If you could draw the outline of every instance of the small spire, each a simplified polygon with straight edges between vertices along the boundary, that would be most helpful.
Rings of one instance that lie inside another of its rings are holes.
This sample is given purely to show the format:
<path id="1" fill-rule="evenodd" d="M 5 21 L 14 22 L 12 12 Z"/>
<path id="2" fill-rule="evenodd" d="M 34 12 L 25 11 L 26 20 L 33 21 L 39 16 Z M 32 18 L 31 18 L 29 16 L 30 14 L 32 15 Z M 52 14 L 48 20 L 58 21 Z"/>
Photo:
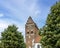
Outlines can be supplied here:
<path id="1" fill-rule="evenodd" d="M 31 16 L 30 15 L 27 21 L 27 23 L 34 23 L 34 22 Z"/>
<path id="2" fill-rule="evenodd" d="M 32 19 L 30 15 L 28 19 Z"/>

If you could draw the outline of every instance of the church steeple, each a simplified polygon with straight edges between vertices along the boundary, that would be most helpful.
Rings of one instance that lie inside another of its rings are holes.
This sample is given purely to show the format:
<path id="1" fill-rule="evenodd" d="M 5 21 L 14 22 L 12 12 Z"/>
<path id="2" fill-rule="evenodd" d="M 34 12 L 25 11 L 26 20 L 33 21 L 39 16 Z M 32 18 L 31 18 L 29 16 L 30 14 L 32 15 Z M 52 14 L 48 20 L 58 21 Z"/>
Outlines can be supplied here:
<path id="1" fill-rule="evenodd" d="M 34 22 L 31 17 L 30 15 L 27 21 L 27 24 L 31 23 L 35 23 Z"/>
<path id="2" fill-rule="evenodd" d="M 38 28 L 36 24 L 31 17 L 30 15 L 25 25 L 25 32 L 26 44 L 27 47 L 25 48 L 33 48 L 35 42 L 39 41 L 38 40 L 34 40 L 37 38 L 39 29 Z"/>

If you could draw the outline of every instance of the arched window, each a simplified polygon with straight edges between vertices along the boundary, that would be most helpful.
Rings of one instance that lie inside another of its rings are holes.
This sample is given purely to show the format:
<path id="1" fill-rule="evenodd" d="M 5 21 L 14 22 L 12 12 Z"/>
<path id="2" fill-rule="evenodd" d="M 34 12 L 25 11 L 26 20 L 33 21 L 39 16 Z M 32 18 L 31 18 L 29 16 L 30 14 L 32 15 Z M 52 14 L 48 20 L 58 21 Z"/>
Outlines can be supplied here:
<path id="1" fill-rule="evenodd" d="M 40 48 L 40 45 L 37 45 L 37 48 Z"/>

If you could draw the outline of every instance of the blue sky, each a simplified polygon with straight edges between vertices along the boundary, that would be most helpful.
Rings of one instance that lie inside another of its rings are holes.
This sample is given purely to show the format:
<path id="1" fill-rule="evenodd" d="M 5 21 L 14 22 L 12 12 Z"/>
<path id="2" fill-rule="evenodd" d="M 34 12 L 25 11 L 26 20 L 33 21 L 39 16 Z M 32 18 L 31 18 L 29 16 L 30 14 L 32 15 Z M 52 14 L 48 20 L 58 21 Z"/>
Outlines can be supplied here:
<path id="1" fill-rule="evenodd" d="M 40 29 L 42 27 L 46 24 L 45 23 L 48 13 L 50 12 L 50 7 L 54 4 L 55 4 L 57 0 L 0 0 L 0 32 L 1 32 L 6 28 L 7 28 L 8 25 L 10 25 L 14 24 L 18 27 L 20 28 L 18 30 L 22 32 L 24 35 L 25 30 L 24 26 L 25 28 L 25 24 L 29 16 L 31 16 L 32 17 L 34 21 Z"/>

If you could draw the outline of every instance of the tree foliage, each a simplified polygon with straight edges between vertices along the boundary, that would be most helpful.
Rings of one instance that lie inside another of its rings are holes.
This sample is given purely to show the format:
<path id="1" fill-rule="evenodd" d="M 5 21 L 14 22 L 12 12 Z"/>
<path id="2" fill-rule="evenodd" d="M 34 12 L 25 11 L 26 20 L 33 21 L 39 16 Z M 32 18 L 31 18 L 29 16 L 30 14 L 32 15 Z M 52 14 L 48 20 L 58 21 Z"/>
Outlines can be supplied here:
<path id="1" fill-rule="evenodd" d="M 49 13 L 46 21 L 46 24 L 40 31 L 41 34 L 39 35 L 42 35 L 41 44 L 42 42 L 43 48 L 60 48 L 60 2 L 58 2 L 51 7 L 50 15 Z M 42 31 L 44 32 L 41 32 Z"/>
<path id="2" fill-rule="evenodd" d="M 7 26 L 9 27 L 3 31 L 1 35 L 2 35 L 1 40 L 1 44 L 0 45 L 4 46 L 0 48 L 25 48 L 25 45 L 23 37 L 21 33 L 22 32 L 17 31 L 18 28 L 14 25 L 11 26 Z"/>

